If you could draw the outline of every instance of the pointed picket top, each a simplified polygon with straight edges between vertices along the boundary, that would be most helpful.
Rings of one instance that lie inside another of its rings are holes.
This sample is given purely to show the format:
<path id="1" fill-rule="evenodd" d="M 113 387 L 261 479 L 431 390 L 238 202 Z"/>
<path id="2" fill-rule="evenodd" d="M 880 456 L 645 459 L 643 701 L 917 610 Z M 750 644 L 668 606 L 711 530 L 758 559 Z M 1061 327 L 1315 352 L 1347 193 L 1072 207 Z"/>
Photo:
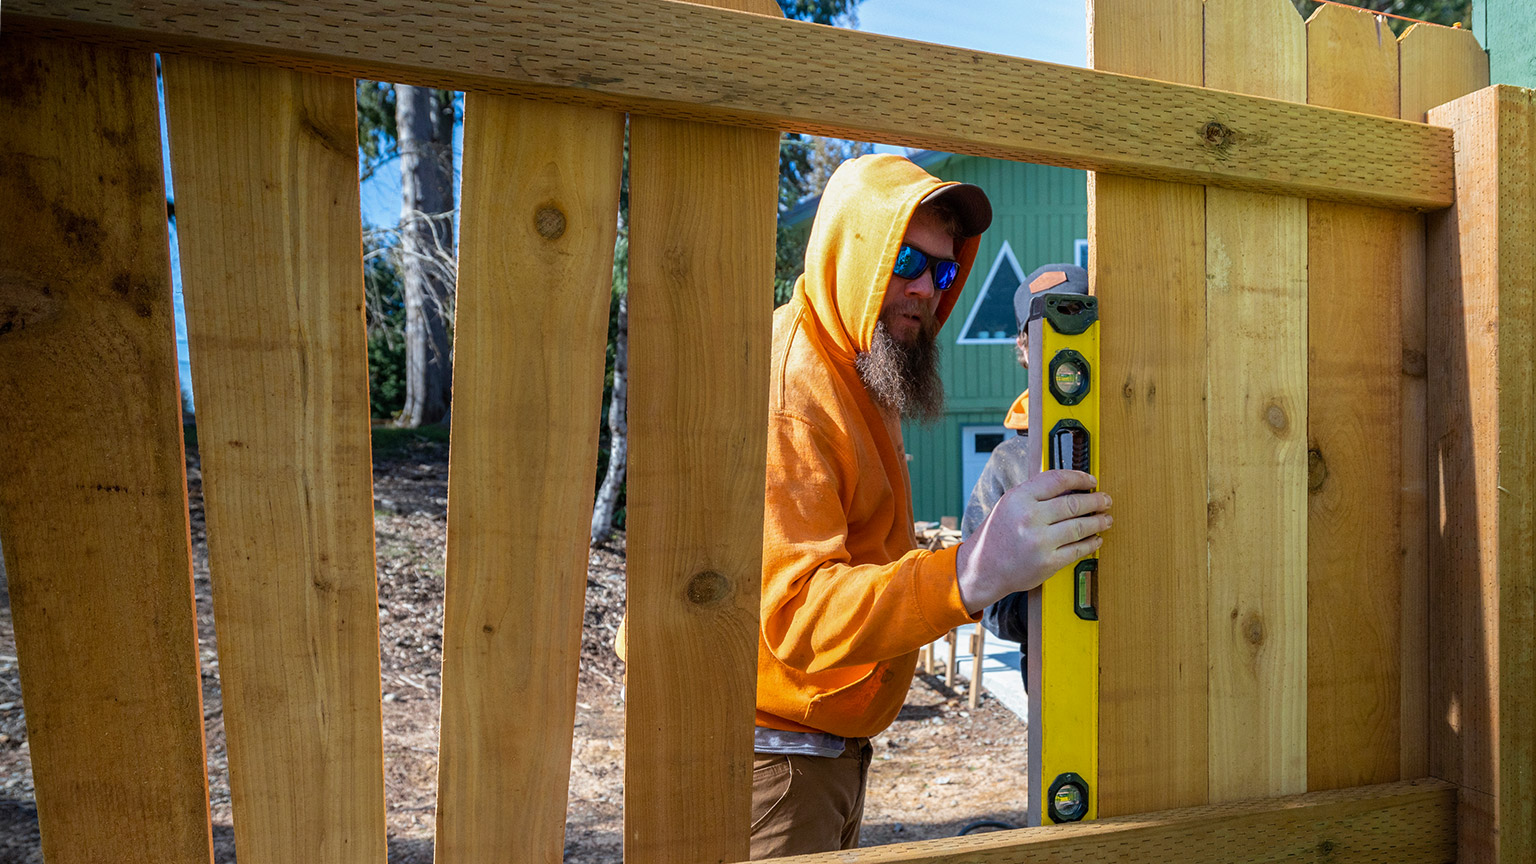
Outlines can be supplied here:
<path id="1" fill-rule="evenodd" d="M 1291 0 L 1205 0 L 1205 87 L 1300 102 L 1306 102 L 1306 34 L 1305 25 Z M 1299 75 L 1286 73 L 1299 67 Z"/>
<path id="2" fill-rule="evenodd" d="M 1471 30 L 1428 24 L 1414 24 L 1399 39 L 1400 65 L 1400 117 L 1423 122 L 1429 109 L 1487 86 L 1490 80 L 1489 57 Z"/>
<path id="3" fill-rule="evenodd" d="M 1396 39 L 1384 17 L 1369 11 L 1334 5 L 1323 5 L 1307 19 L 1308 41 L 1308 103 L 1381 116 L 1396 117 L 1398 112 L 1397 97 L 1398 56 Z"/>

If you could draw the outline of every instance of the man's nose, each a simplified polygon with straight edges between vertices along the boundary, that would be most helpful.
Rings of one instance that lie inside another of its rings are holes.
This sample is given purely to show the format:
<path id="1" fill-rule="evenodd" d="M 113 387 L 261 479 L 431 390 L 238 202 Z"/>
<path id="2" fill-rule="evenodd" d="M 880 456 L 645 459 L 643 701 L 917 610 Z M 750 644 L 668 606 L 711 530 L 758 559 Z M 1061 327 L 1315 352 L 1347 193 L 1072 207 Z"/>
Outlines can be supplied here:
<path id="1" fill-rule="evenodd" d="M 908 282 L 906 292 L 908 296 L 926 299 L 930 298 L 936 293 L 932 275 L 932 268 L 927 268 L 915 278 Z"/>

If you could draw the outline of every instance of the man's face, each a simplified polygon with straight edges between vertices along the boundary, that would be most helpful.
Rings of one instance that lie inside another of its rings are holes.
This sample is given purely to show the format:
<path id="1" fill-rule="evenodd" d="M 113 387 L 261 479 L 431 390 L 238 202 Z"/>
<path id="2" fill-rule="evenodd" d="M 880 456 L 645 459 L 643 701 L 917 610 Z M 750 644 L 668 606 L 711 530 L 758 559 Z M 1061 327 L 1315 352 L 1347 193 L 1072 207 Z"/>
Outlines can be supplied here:
<path id="1" fill-rule="evenodd" d="M 932 422 L 943 414 L 944 392 L 938 372 L 939 359 L 937 310 L 940 300 L 930 267 L 911 280 L 891 275 L 869 350 L 858 354 L 855 365 L 864 386 L 877 403 L 904 416 Z M 914 213 L 903 242 L 931 257 L 953 259 L 955 242 L 941 219 L 921 208 Z"/>
<path id="2" fill-rule="evenodd" d="M 879 319 L 894 339 L 910 347 L 925 336 L 930 342 L 937 334 L 936 312 L 941 298 L 933 282 L 933 270 L 931 266 L 913 279 L 905 279 L 892 274 L 885 295 Z M 955 242 L 941 220 L 926 208 L 918 208 L 910 221 L 902 243 L 915 248 L 931 258 L 953 260 L 955 256 Z"/>

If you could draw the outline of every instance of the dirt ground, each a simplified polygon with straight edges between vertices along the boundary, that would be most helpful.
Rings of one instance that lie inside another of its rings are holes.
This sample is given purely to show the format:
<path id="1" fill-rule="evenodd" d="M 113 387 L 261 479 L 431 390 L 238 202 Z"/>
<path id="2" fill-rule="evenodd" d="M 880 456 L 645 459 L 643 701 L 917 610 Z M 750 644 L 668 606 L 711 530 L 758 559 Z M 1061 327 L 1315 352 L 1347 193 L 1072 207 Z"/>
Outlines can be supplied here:
<path id="1" fill-rule="evenodd" d="M 435 800 L 447 483 L 447 446 L 438 440 L 409 440 L 375 450 L 375 492 L 389 861 L 398 864 L 430 864 Z M 896 722 L 876 740 L 862 842 L 866 846 L 954 835 L 973 822 L 990 819 L 1022 825 L 1026 780 L 1024 723 L 993 699 L 984 697 L 976 712 L 966 710 L 963 694 L 949 690 L 940 678 L 919 675 Z M 621 666 L 609 648 L 623 608 L 623 535 L 591 550 L 565 853 L 566 863 L 589 864 L 621 861 L 624 705 L 620 697 Z M 8 592 L 0 567 L 0 864 L 42 862 Z M 197 450 L 188 446 L 188 470 L 210 795 L 217 863 L 236 861 Z"/>

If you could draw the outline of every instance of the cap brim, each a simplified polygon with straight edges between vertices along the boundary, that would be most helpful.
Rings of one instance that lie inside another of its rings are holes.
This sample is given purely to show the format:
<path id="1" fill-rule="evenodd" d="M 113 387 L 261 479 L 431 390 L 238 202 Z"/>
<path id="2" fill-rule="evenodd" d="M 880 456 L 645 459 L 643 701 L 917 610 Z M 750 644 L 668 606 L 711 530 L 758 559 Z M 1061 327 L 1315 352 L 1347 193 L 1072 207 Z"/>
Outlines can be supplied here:
<path id="1" fill-rule="evenodd" d="M 978 186 L 966 183 L 957 183 L 940 188 L 924 198 L 923 203 L 944 201 L 956 214 L 960 221 L 960 228 L 965 236 L 978 236 L 986 231 L 992 220 L 992 208 L 985 192 Z"/>

